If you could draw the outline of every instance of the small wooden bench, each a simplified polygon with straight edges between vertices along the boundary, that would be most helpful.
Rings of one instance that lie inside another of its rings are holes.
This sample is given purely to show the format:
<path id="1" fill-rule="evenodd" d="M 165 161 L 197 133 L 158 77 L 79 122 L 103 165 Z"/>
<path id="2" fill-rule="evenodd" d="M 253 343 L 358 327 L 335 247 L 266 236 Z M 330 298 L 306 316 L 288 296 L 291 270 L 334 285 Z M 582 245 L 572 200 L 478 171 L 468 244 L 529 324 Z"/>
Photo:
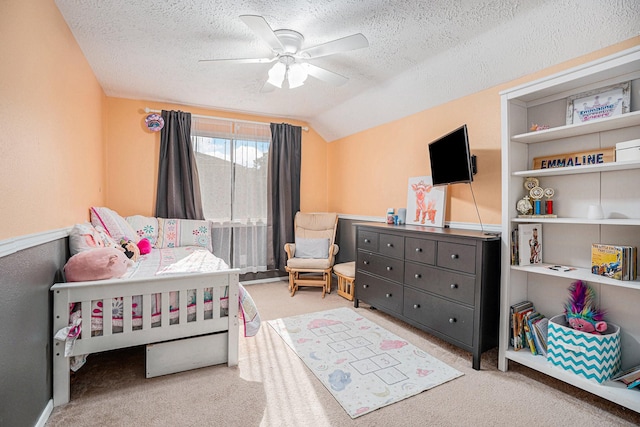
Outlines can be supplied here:
<path id="1" fill-rule="evenodd" d="M 355 287 L 354 289 L 355 273 L 355 261 L 344 263 L 334 265 L 333 270 L 336 275 L 338 279 L 338 289 L 337 291 L 339 295 L 351 301 L 354 299 L 354 295 Z"/>

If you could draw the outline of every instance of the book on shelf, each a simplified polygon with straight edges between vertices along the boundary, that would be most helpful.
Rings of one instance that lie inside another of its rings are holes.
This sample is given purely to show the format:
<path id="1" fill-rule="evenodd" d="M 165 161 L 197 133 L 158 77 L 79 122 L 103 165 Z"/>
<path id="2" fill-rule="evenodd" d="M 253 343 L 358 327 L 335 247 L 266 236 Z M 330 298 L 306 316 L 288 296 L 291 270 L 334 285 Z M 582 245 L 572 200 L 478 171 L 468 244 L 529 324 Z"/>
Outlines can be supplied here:
<path id="1" fill-rule="evenodd" d="M 637 365 L 630 368 L 620 372 L 611 378 L 612 381 L 620 381 L 624 383 L 628 388 L 632 388 L 637 387 L 640 380 L 640 365 Z"/>
<path id="2" fill-rule="evenodd" d="M 591 273 L 619 280 L 635 280 L 637 277 L 637 248 L 632 246 L 617 245 L 594 243 L 591 249 Z"/>
<path id="3" fill-rule="evenodd" d="M 533 311 L 533 304 L 529 301 L 522 301 L 522 302 L 515 304 L 510 307 L 510 343 L 513 349 L 517 351 L 525 347 L 525 338 L 522 320 L 523 316 L 528 312 Z"/>
<path id="4" fill-rule="evenodd" d="M 532 224 L 520 224 L 518 227 L 518 249 L 518 264 L 522 266 L 527 265 L 541 264 L 542 262 L 543 243 L 542 224 L 538 223 Z"/>

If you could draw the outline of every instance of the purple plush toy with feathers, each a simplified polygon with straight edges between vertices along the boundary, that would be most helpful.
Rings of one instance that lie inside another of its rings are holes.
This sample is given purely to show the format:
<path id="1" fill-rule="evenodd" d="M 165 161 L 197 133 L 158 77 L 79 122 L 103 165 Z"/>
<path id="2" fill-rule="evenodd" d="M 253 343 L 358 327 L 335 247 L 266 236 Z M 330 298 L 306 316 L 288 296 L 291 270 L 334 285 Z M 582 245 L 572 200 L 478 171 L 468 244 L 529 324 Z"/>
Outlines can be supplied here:
<path id="1" fill-rule="evenodd" d="M 595 292 L 589 285 L 581 281 L 575 281 L 569 288 L 570 296 L 568 301 L 565 305 L 565 315 L 570 326 L 574 329 L 595 334 L 599 334 L 607 330 L 607 324 L 603 320 L 605 312 L 597 308 L 595 304 Z"/>

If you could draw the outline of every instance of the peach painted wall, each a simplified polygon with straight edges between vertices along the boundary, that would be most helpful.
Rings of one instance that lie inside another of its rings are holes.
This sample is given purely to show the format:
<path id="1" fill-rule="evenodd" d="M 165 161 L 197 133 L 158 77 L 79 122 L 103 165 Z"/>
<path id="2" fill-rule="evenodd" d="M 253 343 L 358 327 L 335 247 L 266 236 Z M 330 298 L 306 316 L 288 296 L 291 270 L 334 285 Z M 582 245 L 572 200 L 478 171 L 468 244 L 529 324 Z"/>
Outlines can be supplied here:
<path id="1" fill-rule="evenodd" d="M 134 214 L 153 215 L 155 210 L 156 191 L 160 137 L 159 133 L 147 130 L 144 121 L 147 114 L 143 111 L 147 107 L 153 110 L 177 110 L 188 111 L 194 114 L 264 122 L 284 122 L 307 127 L 306 123 L 279 118 L 271 118 L 211 110 L 181 105 L 107 97 L 107 139 L 106 158 L 107 164 L 106 191 L 106 205 L 125 216 Z M 302 144 L 301 209 L 307 211 L 323 211 L 327 209 L 327 143 L 311 128 L 308 132 L 302 132 Z"/>
<path id="2" fill-rule="evenodd" d="M 428 143 L 464 124 L 468 125 L 471 152 L 477 156 L 478 172 L 472 185 L 481 219 L 483 224 L 501 224 L 501 134 L 500 91 L 591 61 L 640 44 L 640 36 L 524 77 L 365 131 L 340 139 L 329 144 L 328 155 L 329 204 L 327 209 L 347 214 L 383 217 L 388 207 L 406 207 L 408 178 L 430 174 Z M 478 223 L 478 216 L 475 209 L 471 189 L 467 183 L 448 186 L 446 222 Z"/>
<path id="3" fill-rule="evenodd" d="M 72 34 L 53 1 L 35 1 L 3 0 L 0 16 L 0 56 L 2 63 L 0 67 L 0 180 L 0 240 L 55 229 L 68 227 L 88 219 L 88 206 L 104 203 L 102 190 L 105 173 L 103 149 L 104 94 Z"/>

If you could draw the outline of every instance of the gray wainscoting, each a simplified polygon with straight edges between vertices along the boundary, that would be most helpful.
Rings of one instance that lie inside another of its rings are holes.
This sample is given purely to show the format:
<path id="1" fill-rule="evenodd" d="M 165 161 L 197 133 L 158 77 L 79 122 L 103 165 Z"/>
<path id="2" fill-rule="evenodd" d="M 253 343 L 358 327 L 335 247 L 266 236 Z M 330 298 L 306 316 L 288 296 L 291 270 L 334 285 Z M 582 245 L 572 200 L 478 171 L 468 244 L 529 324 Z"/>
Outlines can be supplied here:
<path id="1" fill-rule="evenodd" d="M 0 257 L 0 379 L 0 426 L 35 426 L 52 397 L 52 314 L 52 301 L 49 288 L 54 282 L 58 271 L 63 267 L 68 257 L 68 238 L 61 238 Z"/>

